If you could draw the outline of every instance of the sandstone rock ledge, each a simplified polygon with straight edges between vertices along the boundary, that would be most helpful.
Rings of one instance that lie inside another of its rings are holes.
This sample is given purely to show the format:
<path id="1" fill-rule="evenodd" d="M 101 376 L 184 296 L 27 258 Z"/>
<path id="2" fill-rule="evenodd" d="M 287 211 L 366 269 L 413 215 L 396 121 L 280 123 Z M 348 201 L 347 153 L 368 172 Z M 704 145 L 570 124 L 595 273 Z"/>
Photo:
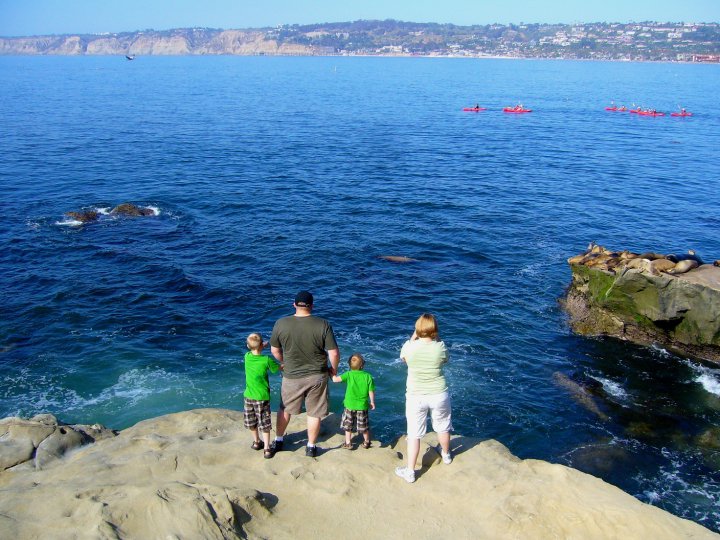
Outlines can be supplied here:
<path id="1" fill-rule="evenodd" d="M 674 275 L 667 273 L 648 271 L 648 267 L 657 262 L 637 258 L 628 264 L 621 260 L 616 267 L 593 263 L 598 259 L 585 261 L 578 256 L 569 260 L 573 280 L 561 302 L 570 317 L 572 331 L 584 335 L 607 335 L 646 345 L 656 343 L 677 353 L 720 363 L 720 267 L 704 264 L 686 273 Z"/>
<path id="2" fill-rule="evenodd" d="M 320 442 L 324 451 L 315 459 L 304 456 L 303 417 L 293 418 L 286 440 L 287 449 L 268 461 L 250 448 L 251 436 L 242 426 L 242 412 L 205 408 L 146 420 L 119 433 L 66 454 L 41 470 L 20 466 L 0 472 L 0 538 L 37 538 L 270 538 L 274 539 L 323 538 L 579 538 L 667 539 L 720 537 L 701 526 L 641 502 L 603 481 L 564 466 L 516 458 L 498 442 L 457 437 L 452 440 L 457 457 L 450 466 L 443 465 L 432 446 L 424 442 L 423 470 L 415 484 L 407 484 L 393 474 L 405 445 L 382 446 L 376 441 L 371 449 L 342 450 L 337 416 L 324 419 Z"/>

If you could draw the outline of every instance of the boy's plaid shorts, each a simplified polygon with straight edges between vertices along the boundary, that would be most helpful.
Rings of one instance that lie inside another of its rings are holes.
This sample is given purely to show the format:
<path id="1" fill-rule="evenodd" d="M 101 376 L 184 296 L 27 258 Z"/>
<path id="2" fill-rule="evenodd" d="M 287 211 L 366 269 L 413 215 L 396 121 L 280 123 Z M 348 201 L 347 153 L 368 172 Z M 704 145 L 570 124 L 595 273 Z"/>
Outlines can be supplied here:
<path id="1" fill-rule="evenodd" d="M 248 429 L 258 429 L 263 432 L 268 433 L 271 431 L 271 412 L 269 400 L 255 400 L 244 398 L 244 408 L 245 412 L 244 417 L 244 426 Z"/>
<path id="2" fill-rule="evenodd" d="M 369 412 L 366 410 L 350 410 L 345 408 L 342 415 L 341 422 L 341 428 L 345 431 L 362 433 L 369 429 Z M 356 426 L 357 424 L 357 429 L 352 429 Z"/>

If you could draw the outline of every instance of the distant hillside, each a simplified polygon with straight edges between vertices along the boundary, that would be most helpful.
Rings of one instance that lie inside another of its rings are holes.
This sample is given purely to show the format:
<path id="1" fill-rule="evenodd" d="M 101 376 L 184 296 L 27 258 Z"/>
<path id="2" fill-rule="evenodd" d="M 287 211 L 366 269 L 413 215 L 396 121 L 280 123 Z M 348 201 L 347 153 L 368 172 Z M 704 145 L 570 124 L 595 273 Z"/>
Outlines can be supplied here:
<path id="1" fill-rule="evenodd" d="M 449 24 L 415 23 L 386 20 L 280 26 L 275 28 L 228 30 L 199 28 L 158 31 L 151 30 L 99 35 L 71 35 L 0 38 L 0 54 L 13 55 L 340 55 L 444 56 L 594 59 L 643 60 L 720 61 L 720 25 L 716 23 L 667 23 L 649 22 L 637 23 L 543 24 L 459 26 Z"/>

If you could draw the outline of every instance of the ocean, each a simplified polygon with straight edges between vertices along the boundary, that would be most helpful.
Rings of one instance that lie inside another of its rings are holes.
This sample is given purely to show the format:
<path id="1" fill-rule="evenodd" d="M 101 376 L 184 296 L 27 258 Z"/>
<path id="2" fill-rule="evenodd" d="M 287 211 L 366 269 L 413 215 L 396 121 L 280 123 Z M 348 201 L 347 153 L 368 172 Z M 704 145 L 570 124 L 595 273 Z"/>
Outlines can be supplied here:
<path id="1" fill-rule="evenodd" d="M 404 432 L 404 368 L 397 355 L 420 312 L 434 312 L 451 355 L 447 370 L 457 434 L 499 440 L 518 456 L 566 464 L 606 480 L 644 501 L 720 532 L 720 367 L 674 356 L 662 349 L 572 335 L 557 301 L 571 280 L 566 258 L 583 251 L 591 240 L 611 248 L 670 253 L 694 249 L 707 260 L 720 259 L 720 110 L 717 105 L 719 66 L 657 63 L 411 58 L 317 57 L 139 57 L 131 63 L 120 57 L 0 57 L 0 180 L 4 220 L 0 232 L 0 417 L 51 412 L 67 423 L 100 423 L 120 430 L 148 417 L 200 407 L 242 408 L 244 337 L 255 330 L 268 337 L 275 319 L 291 313 L 295 292 L 306 288 L 316 295 L 315 314 L 331 320 L 345 365 L 351 352 L 362 352 L 377 386 L 377 409 L 370 415 L 375 438 L 388 443 Z M 646 117 L 603 110 L 612 102 L 671 111 L 683 106 L 696 114 L 691 118 Z M 154 209 L 152 217 L 118 218 L 107 211 L 123 201 Z M 563 383 L 567 379 L 587 389 L 607 421 L 581 405 Z M 101 211 L 98 222 L 81 225 L 63 214 L 84 209 Z M 534 111 L 528 115 L 504 114 L 500 109 L 521 103 Z M 342 410 L 343 387 L 331 388 L 332 410 Z M 272 377 L 273 409 L 277 407 L 280 377 Z M 405 256 L 417 262 L 393 264 L 382 256 Z M 460 110 L 478 103 L 489 110 L 477 113 Z"/>

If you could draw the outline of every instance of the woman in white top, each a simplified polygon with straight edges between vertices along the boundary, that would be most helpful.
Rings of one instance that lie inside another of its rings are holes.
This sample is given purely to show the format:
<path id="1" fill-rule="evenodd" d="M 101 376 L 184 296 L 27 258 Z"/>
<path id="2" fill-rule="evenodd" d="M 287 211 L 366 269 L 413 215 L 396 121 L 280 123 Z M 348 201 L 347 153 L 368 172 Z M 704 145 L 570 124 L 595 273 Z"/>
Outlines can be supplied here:
<path id="1" fill-rule="evenodd" d="M 410 340 L 405 342 L 400 353 L 401 359 L 407 364 L 408 370 L 406 400 L 407 438 L 407 466 L 396 468 L 396 474 L 409 482 L 415 482 L 415 469 L 420 447 L 420 441 L 426 432 L 427 415 L 430 410 L 433 429 L 437 434 L 443 462 L 448 465 L 453 461 L 450 450 L 451 412 L 451 403 L 446 382 L 441 368 L 448 360 L 448 354 L 444 342 L 439 341 L 437 321 L 432 314 L 424 313 L 416 320 L 414 332 Z"/>

